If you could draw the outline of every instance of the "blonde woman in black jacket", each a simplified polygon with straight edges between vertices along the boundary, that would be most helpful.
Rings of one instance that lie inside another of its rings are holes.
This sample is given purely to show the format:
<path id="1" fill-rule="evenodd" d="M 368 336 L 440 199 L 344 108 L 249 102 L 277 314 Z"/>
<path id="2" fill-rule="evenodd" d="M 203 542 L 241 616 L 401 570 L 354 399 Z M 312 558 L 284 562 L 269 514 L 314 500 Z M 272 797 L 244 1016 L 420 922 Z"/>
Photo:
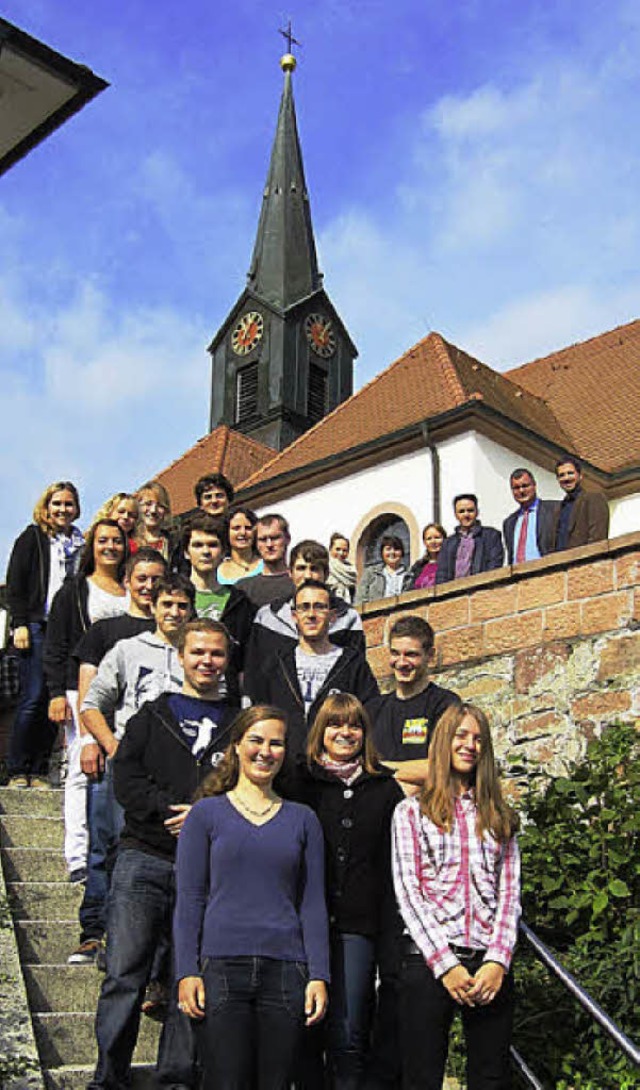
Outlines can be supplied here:
<path id="1" fill-rule="evenodd" d="M 46 488 L 35 505 L 32 523 L 20 534 L 13 546 L 7 572 L 7 600 L 11 616 L 14 646 L 19 656 L 20 694 L 9 745 L 8 766 L 11 786 L 19 788 L 46 788 L 49 762 L 58 729 L 47 716 L 47 695 L 43 667 L 43 648 L 49 611 L 54 597 L 65 578 L 76 570 L 85 538 L 73 522 L 80 514 L 79 496 L 75 485 L 68 481 L 57 481 Z"/>

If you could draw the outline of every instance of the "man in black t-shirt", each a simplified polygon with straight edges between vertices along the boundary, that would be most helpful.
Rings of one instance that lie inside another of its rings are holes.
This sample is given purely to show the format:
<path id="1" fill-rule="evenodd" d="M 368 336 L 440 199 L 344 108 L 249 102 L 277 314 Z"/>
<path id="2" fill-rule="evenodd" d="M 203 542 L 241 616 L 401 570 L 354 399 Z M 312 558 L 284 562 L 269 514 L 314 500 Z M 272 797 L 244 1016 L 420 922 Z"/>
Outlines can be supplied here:
<path id="1" fill-rule="evenodd" d="M 396 686 L 395 691 L 377 698 L 367 707 L 373 723 L 373 737 L 382 761 L 395 771 L 397 779 L 408 789 L 422 784 L 426 770 L 426 760 L 431 736 L 437 721 L 446 708 L 459 700 L 457 694 L 432 682 L 429 677 L 429 669 L 433 658 L 434 634 L 430 625 L 419 616 L 400 617 L 391 628 L 389 638 L 390 665 L 394 675 Z"/>

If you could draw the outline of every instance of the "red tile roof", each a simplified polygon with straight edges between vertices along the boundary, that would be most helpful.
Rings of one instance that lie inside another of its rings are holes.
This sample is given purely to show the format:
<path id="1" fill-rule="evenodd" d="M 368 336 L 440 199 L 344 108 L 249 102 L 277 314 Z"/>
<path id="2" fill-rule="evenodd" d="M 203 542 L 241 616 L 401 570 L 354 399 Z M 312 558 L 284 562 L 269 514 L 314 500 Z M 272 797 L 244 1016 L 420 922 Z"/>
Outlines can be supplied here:
<path id="1" fill-rule="evenodd" d="M 544 399 L 554 413 L 561 426 L 574 438 L 572 451 L 598 467 L 609 472 L 640 464 L 640 428 L 637 421 L 640 416 L 640 319 L 511 370 L 506 375 L 533 394 Z"/>
<path id="2" fill-rule="evenodd" d="M 421 341 L 268 463 L 243 482 L 243 488 L 260 484 L 282 474 L 348 451 L 355 447 L 468 404 L 480 401 L 521 426 L 563 446 L 570 444 L 570 436 L 562 429 L 552 411 L 539 396 L 534 395 L 449 343 L 435 331 Z"/>
<path id="3" fill-rule="evenodd" d="M 195 503 L 193 488 L 196 481 L 207 473 L 223 473 L 235 487 L 248 476 L 274 457 L 274 450 L 221 424 L 209 434 L 197 441 L 193 447 L 155 476 L 169 490 L 173 514 L 179 514 L 193 508 Z"/>

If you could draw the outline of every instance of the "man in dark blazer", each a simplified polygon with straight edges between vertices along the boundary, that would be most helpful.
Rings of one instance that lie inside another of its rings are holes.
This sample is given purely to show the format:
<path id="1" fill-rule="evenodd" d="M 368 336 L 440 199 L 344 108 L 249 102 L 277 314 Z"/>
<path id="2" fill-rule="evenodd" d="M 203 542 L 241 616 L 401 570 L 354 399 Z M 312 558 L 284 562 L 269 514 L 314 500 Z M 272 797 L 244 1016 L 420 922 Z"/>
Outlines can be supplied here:
<path id="1" fill-rule="evenodd" d="M 606 539 L 609 532 L 609 509 L 606 499 L 601 493 L 585 491 L 582 485 L 582 462 L 572 455 L 564 455 L 556 464 L 555 468 L 557 481 L 565 493 L 565 497 L 559 505 L 554 522 L 554 538 L 556 550 L 568 549 Z"/>
<path id="2" fill-rule="evenodd" d="M 469 575 L 496 569 L 503 565 L 504 553 L 501 534 L 497 529 L 482 525 L 478 517 L 478 500 L 474 494 L 468 493 L 459 495 L 454 498 L 453 505 L 458 524 L 453 534 L 446 538 L 440 551 L 435 583 L 440 584 Z"/>
<path id="3" fill-rule="evenodd" d="M 553 551 L 555 547 L 555 539 L 554 528 L 558 502 L 542 500 L 537 497 L 537 487 L 535 478 L 529 469 L 520 467 L 513 470 L 510 476 L 510 485 L 514 499 L 518 505 L 518 509 L 508 516 L 503 523 L 503 533 L 507 554 L 507 564 L 512 564 L 537 559 Z"/>

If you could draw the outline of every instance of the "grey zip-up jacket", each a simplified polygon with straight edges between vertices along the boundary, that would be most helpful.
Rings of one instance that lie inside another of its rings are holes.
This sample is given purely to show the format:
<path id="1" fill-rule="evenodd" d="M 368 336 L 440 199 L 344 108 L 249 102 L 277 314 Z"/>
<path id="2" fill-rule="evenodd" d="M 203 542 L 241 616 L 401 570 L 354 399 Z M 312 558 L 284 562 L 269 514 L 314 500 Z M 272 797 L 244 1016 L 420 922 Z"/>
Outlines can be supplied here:
<path id="1" fill-rule="evenodd" d="M 176 648 L 164 641 L 153 632 L 143 632 L 138 635 L 118 641 L 102 660 L 87 692 L 81 711 L 97 709 L 108 719 L 113 716 L 116 738 L 121 739 L 128 721 L 143 703 L 155 699 L 164 692 L 181 692 L 183 680 L 183 673 Z"/>

